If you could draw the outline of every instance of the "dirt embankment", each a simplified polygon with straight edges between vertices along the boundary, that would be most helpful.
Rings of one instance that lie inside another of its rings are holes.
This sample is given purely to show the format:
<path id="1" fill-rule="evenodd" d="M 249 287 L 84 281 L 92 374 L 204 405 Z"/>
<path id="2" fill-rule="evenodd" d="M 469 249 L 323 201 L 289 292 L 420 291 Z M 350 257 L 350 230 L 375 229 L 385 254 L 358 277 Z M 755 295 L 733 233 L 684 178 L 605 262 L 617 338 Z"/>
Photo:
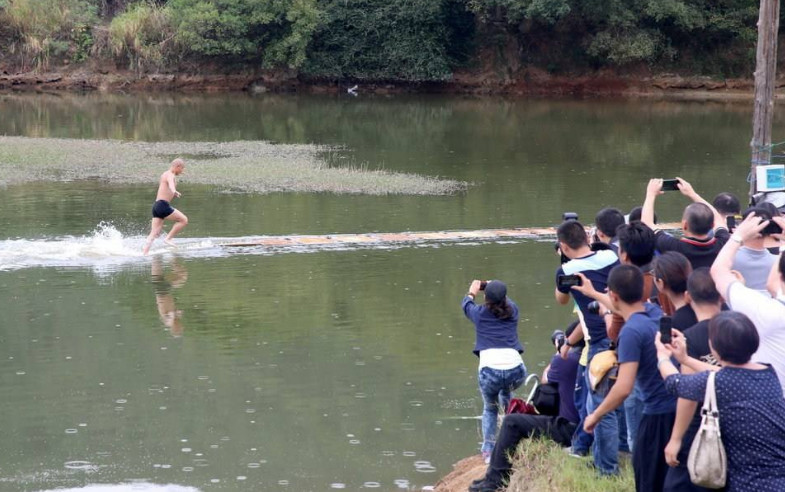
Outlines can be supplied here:
<path id="1" fill-rule="evenodd" d="M 472 481 L 484 476 L 488 465 L 485 464 L 481 456 L 475 455 L 464 459 L 453 465 L 453 471 L 437 482 L 434 489 L 435 492 L 466 492 Z"/>
<path id="2" fill-rule="evenodd" d="M 421 83 L 359 83 L 358 93 L 398 93 L 407 92 L 552 96 L 604 96 L 655 97 L 679 99 L 748 99 L 752 97 L 753 81 L 745 79 L 726 79 L 668 74 L 650 75 L 620 75 L 609 71 L 575 75 L 554 75 L 537 68 L 522 67 L 503 73 L 489 69 L 458 72 L 450 81 Z M 89 69 L 85 67 L 62 67 L 44 72 L 22 71 L 0 66 L 0 91 L 82 91 L 127 92 L 167 91 L 188 92 L 248 92 L 253 93 L 276 92 L 334 93 L 345 92 L 349 86 L 355 85 L 355 81 L 333 82 L 303 80 L 292 73 L 269 71 L 250 71 L 230 73 L 195 73 L 139 74 L 121 70 Z M 781 89 L 785 88 L 785 78 L 776 85 Z"/>

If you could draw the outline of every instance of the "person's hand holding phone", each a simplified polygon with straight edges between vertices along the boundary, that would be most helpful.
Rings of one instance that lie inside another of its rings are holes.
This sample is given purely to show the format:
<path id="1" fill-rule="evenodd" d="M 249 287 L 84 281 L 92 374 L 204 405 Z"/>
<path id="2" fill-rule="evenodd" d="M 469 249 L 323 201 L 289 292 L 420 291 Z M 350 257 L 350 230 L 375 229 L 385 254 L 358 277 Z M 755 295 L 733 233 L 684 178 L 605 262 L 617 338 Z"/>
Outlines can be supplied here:
<path id="1" fill-rule="evenodd" d="M 742 222 L 738 224 L 734 232 L 734 236 L 738 237 L 743 242 L 760 236 L 761 231 L 763 231 L 769 223 L 769 220 L 764 220 L 753 213 L 750 213 Z"/>
<path id="2" fill-rule="evenodd" d="M 680 177 L 676 177 L 678 184 L 678 190 L 684 195 L 689 198 L 694 200 L 697 194 L 691 184 L 682 178 Z"/>
<path id="3" fill-rule="evenodd" d="M 659 329 L 660 335 L 660 339 L 662 344 L 670 344 L 671 340 L 672 318 L 669 316 L 662 316 L 660 319 Z"/>
<path id="4" fill-rule="evenodd" d="M 664 193 L 662 189 L 663 185 L 663 179 L 659 178 L 651 178 L 648 184 L 646 192 L 647 196 L 654 196 L 659 195 Z"/>
<path id="5" fill-rule="evenodd" d="M 571 287 L 572 289 L 582 293 L 582 294 L 593 299 L 596 299 L 599 293 L 597 292 L 592 283 L 583 273 L 577 273 L 576 276 L 580 278 L 580 283 Z"/>

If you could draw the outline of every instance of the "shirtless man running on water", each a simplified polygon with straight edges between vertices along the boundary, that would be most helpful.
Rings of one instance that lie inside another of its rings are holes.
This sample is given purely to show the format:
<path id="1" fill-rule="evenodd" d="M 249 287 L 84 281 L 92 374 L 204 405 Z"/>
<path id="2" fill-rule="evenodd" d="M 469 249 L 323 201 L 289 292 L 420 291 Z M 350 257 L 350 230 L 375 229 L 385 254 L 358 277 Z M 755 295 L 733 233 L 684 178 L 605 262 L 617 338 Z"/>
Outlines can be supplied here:
<path id="1" fill-rule="evenodd" d="M 170 220 L 176 222 L 173 226 L 164 241 L 167 245 L 174 246 L 172 239 L 179 232 L 187 225 L 188 221 L 187 217 L 181 212 L 170 205 L 170 202 L 176 197 L 180 197 L 181 193 L 176 190 L 176 177 L 182 173 L 185 167 L 185 161 L 179 158 L 172 161 L 170 169 L 163 173 L 160 178 L 156 199 L 152 209 L 152 221 L 151 232 L 147 239 L 143 249 L 143 254 L 147 255 L 153 242 L 161 232 L 165 220 Z"/>

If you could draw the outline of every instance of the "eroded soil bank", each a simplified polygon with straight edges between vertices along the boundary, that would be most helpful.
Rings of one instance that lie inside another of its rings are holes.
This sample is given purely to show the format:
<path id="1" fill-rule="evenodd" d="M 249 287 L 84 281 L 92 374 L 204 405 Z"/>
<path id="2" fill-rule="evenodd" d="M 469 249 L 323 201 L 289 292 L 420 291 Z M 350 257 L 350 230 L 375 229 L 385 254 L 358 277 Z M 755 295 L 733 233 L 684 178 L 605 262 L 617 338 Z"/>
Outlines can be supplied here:
<path id="1" fill-rule="evenodd" d="M 754 88 L 752 79 L 727 79 L 669 74 L 649 75 L 621 75 L 610 72 L 600 72 L 575 76 L 550 74 L 540 69 L 524 68 L 513 73 L 502 74 L 477 71 L 458 73 L 450 81 L 422 83 L 356 83 L 352 81 L 337 82 L 302 80 L 294 74 L 277 71 L 262 71 L 227 73 L 136 74 L 128 71 L 88 70 L 83 66 L 78 68 L 64 67 L 43 72 L 17 70 L 7 67 L 0 67 L 0 91 L 87 91 L 120 92 L 172 91 L 185 92 L 247 92 L 254 93 L 275 92 L 344 93 L 350 87 L 358 85 L 356 92 L 382 94 L 410 92 L 460 94 L 489 94 L 531 96 L 573 96 L 588 97 L 603 96 L 648 97 L 694 100 L 746 100 L 752 97 Z M 785 78 L 778 81 L 779 97 L 785 96 Z"/>

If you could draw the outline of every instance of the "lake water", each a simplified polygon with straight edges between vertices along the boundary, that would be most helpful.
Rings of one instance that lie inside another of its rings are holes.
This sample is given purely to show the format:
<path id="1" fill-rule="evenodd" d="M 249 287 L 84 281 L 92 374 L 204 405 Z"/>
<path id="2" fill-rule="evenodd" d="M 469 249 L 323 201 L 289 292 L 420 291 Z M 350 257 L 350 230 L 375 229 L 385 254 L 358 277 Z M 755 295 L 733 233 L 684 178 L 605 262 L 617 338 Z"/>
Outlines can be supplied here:
<path id="1" fill-rule="evenodd" d="M 88 490 L 235 490 L 418 489 L 434 484 L 458 460 L 478 451 L 481 402 L 477 389 L 472 327 L 458 306 L 472 278 L 497 278 L 507 281 L 510 295 L 521 307 L 520 335 L 526 345 L 525 362 L 530 371 L 541 371 L 550 354 L 549 333 L 571 321 L 570 311 L 553 301 L 553 274 L 557 264 L 551 239 L 310 250 L 250 248 L 236 251 L 219 246 L 227 239 L 264 235 L 421 231 L 556 225 L 563 211 L 576 211 L 590 223 L 599 208 L 610 204 L 626 211 L 642 202 L 647 178 L 682 176 L 707 198 L 726 190 L 745 196 L 752 104 L 497 99 L 448 97 L 177 96 L 164 94 L 145 96 L 0 95 L 0 135 L 155 141 L 264 140 L 342 146 L 331 160 L 473 182 L 466 194 L 433 197 L 291 194 L 249 195 L 188 184 L 188 173 L 198 173 L 198 160 L 189 164 L 175 205 L 190 216 L 178 252 L 143 258 L 137 255 L 147 231 L 156 175 L 147 186 L 106 185 L 100 180 L 2 187 L 0 254 L 0 487 L 3 491 L 73 488 Z M 676 221 L 685 202 L 677 193 L 660 198 L 657 209 L 660 220 Z M 783 135 L 783 118 L 776 118 L 774 135 Z"/>

